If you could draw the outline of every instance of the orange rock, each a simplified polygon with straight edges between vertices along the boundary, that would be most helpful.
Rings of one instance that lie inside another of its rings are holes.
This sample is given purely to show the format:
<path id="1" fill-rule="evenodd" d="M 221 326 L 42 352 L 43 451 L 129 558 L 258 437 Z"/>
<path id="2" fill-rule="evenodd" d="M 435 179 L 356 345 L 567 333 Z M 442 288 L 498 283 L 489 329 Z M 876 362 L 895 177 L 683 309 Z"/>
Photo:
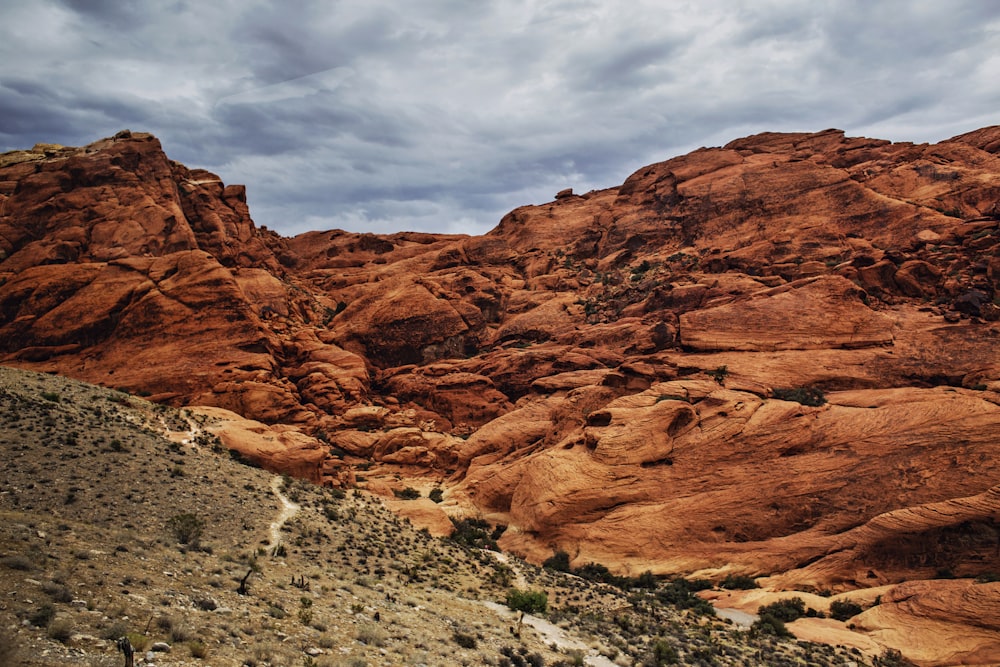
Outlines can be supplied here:
<path id="1" fill-rule="evenodd" d="M 845 590 L 929 576 L 945 564 L 961 575 L 1000 567 L 988 541 L 998 418 L 1000 285 L 1000 160 L 996 128 L 985 128 L 931 146 L 846 137 L 839 131 L 759 134 L 641 168 L 616 187 L 513 210 L 486 236 L 311 232 L 289 239 L 252 224 L 243 186 L 225 185 L 215 175 L 171 162 L 150 135 L 124 134 L 81 148 L 42 146 L 0 156 L 0 361 L 127 388 L 173 404 L 210 404 L 271 425 L 240 427 L 261 462 L 323 483 L 352 484 L 352 465 L 366 459 L 391 471 L 378 479 L 449 474 L 449 510 L 511 524 L 502 543 L 538 561 L 563 547 L 579 562 L 596 560 L 623 572 L 770 574 L 773 586 Z M 816 390 L 824 390 L 829 403 L 811 406 L 775 399 L 775 390 Z"/>

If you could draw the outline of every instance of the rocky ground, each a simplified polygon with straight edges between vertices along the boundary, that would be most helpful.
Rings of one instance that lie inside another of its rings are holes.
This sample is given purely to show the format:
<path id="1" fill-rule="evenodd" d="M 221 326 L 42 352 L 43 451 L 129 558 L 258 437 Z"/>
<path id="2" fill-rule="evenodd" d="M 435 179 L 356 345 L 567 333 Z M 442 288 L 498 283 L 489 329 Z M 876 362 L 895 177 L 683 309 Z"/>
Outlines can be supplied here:
<path id="1" fill-rule="evenodd" d="M 759 634 L 690 610 L 650 589 L 627 590 L 530 565 L 513 557 L 430 536 L 384 508 L 379 498 L 356 490 L 346 493 L 279 476 L 239 462 L 190 415 L 125 394 L 56 377 L 0 368 L 0 446 L 3 450 L 4 478 L 0 501 L 0 660 L 6 665 L 123 665 L 112 640 L 125 636 L 138 648 L 139 664 L 156 665 L 555 665 L 559 664 L 824 665 L 868 664 L 861 653 Z M 547 593 L 547 625 L 529 619 L 514 637 L 518 618 L 504 605 L 510 588 Z M 281 537 L 276 551 L 272 546 L 272 525 Z M 490 531 L 468 535 L 488 540 Z"/>

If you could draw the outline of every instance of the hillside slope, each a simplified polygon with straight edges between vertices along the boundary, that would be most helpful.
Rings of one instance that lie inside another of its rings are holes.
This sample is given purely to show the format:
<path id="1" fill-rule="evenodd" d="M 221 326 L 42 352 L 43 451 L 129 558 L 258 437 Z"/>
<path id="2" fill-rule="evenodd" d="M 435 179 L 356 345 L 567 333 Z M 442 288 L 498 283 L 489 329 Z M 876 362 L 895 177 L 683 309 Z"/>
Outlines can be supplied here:
<path id="1" fill-rule="evenodd" d="M 650 657 L 658 640 L 675 652 L 681 664 L 752 665 L 798 664 L 839 665 L 855 655 L 821 646 L 756 637 L 644 593 L 631 594 L 447 540 L 434 538 L 387 511 L 378 499 L 362 492 L 341 493 L 237 463 L 212 434 L 214 419 L 162 407 L 124 393 L 51 376 L 0 367 L 0 452 L 5 463 L 0 515 L 0 665 L 122 665 L 113 641 L 126 635 L 149 664 L 166 665 L 356 667 L 360 665 L 510 665 L 509 655 L 534 665 L 608 664 L 634 664 Z M 517 618 L 502 604 L 510 587 L 547 593 L 550 625 L 531 617 L 516 637 Z"/>

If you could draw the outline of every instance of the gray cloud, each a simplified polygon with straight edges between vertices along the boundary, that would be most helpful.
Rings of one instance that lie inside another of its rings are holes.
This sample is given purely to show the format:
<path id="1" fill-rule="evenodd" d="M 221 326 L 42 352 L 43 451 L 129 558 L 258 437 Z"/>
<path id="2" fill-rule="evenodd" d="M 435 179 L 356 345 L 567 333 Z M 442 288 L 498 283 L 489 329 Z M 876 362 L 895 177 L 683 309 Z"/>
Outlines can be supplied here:
<path id="1" fill-rule="evenodd" d="M 801 3 L 793 0 L 708 1 L 692 4 L 595 0 L 523 0 L 507 3 L 418 0 L 402 5 L 384 0 L 302 1 L 283 4 L 226 0 L 212 3 L 15 0 L 0 10 L 0 150 L 23 148 L 39 141 L 81 145 L 126 127 L 156 133 L 173 159 L 218 172 L 227 182 L 245 182 L 255 220 L 286 234 L 329 228 L 390 232 L 405 229 L 482 233 L 514 206 L 545 201 L 564 186 L 584 190 L 615 185 L 644 164 L 757 131 L 842 128 L 851 133 L 900 140 L 933 141 L 999 121 L 1000 7 L 974 0 Z"/>

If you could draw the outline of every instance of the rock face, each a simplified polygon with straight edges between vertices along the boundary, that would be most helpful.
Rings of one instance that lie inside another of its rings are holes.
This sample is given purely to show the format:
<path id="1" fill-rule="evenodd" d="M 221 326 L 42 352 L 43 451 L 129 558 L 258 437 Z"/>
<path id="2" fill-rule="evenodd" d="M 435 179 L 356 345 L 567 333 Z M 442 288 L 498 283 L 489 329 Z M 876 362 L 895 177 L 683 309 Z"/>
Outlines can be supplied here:
<path id="1" fill-rule="evenodd" d="M 580 564 L 594 559 L 623 572 L 771 574 L 774 586 L 849 589 L 930 576 L 944 568 L 962 576 L 1000 570 L 993 447 L 1000 428 L 1000 129 L 985 128 L 930 146 L 846 137 L 840 132 L 756 135 L 645 167 L 616 187 L 515 209 L 484 237 L 314 232 L 287 239 L 252 224 L 242 186 L 225 186 L 217 176 L 170 162 L 151 135 L 124 133 L 80 149 L 45 145 L 0 156 L 0 361 L 128 389 L 173 404 L 216 406 L 261 423 L 249 452 L 268 464 L 323 483 L 343 483 L 364 459 L 405 475 L 445 481 L 451 514 L 478 513 L 510 526 L 501 543 L 538 561 L 563 548 Z M 261 435 L 266 425 L 283 431 L 275 441 Z"/>

